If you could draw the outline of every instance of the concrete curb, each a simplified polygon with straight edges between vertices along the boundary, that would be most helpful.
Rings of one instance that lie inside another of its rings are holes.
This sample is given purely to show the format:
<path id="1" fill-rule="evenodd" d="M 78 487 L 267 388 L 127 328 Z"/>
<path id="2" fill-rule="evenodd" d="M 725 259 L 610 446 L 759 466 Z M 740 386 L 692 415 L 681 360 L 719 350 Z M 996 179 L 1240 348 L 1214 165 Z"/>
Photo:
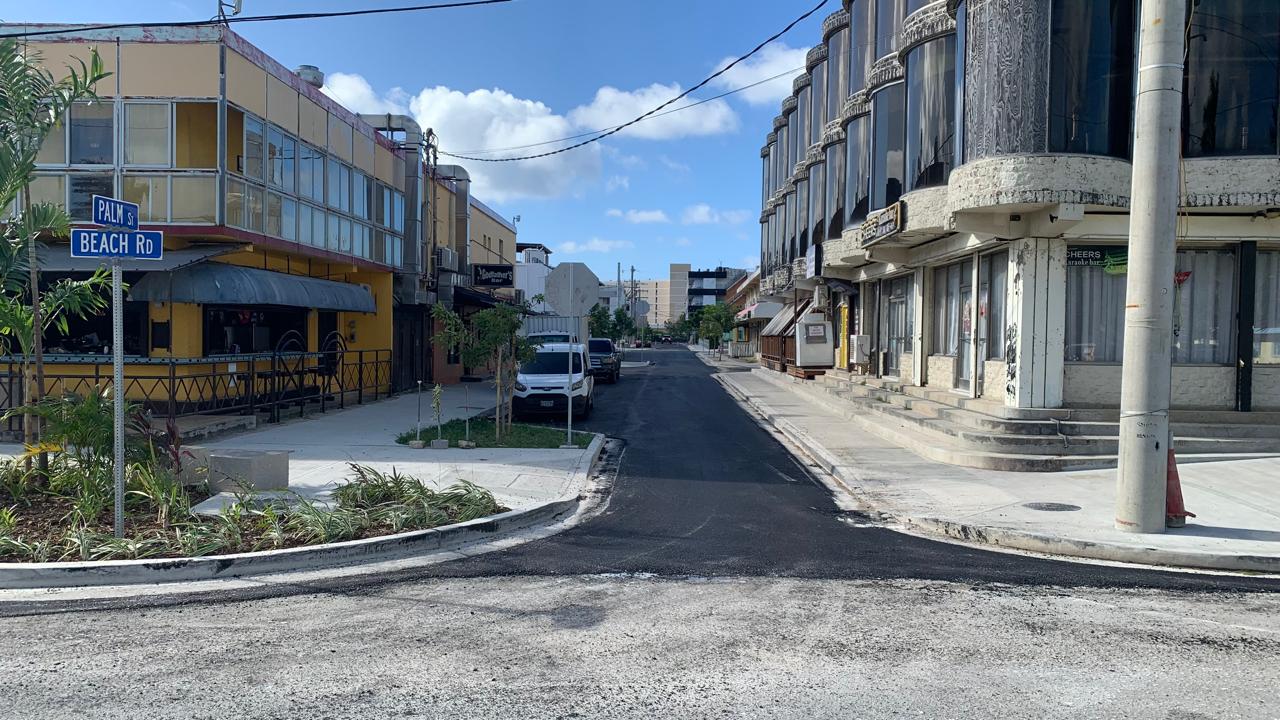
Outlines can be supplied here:
<path id="1" fill-rule="evenodd" d="M 573 471 L 579 494 L 476 520 L 435 528 L 372 538 L 296 548 L 191 558 L 43 563 L 0 563 L 0 590 L 132 585 L 197 581 L 314 570 L 331 567 L 383 561 L 453 549 L 480 542 L 489 542 L 515 532 L 565 519 L 576 513 L 592 471 L 603 449 L 605 437 L 598 433 Z"/>
<path id="2" fill-rule="evenodd" d="M 873 517 L 898 523 L 914 531 L 971 543 L 1059 556 L 1167 567 L 1274 573 L 1280 572 L 1280 556 L 1265 556 L 1193 551 L 1170 550 L 1077 539 L 996 526 L 975 524 L 932 517 L 919 517 L 887 510 L 866 492 L 859 489 L 858 468 L 841 462 L 812 437 L 777 414 L 771 407 L 751 397 L 728 376 L 716 375 L 716 379 L 733 394 L 749 405 L 834 478 L 853 498 L 862 511 Z"/>

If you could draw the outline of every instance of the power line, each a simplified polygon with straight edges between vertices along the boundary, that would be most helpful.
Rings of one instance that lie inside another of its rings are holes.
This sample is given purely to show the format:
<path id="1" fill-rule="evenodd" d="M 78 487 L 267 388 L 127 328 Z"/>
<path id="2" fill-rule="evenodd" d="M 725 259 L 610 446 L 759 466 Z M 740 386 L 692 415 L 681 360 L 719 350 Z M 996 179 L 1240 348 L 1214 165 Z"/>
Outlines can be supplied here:
<path id="1" fill-rule="evenodd" d="M 800 66 L 752 83 L 747 85 L 732 89 L 714 96 L 683 106 L 653 114 L 649 119 L 660 117 L 682 111 L 756 87 L 782 78 L 803 70 L 805 66 Z M 531 148 L 563 142 L 605 132 L 615 128 L 604 128 L 585 132 L 548 141 L 516 146 L 458 151 L 460 153 L 488 153 L 503 152 Z"/>
<path id="2" fill-rule="evenodd" d="M 317 19 L 411 12 L 508 3 L 513 0 L 460 0 L 453 2 L 422 5 L 357 10 L 226 17 L 222 19 L 166 22 L 147 22 L 106 24 L 32 31 L 20 33 L 0 34 L 0 39 L 9 38 L 25 38 L 91 31 L 169 27 L 194 27 L 221 24 Z"/>
<path id="3" fill-rule="evenodd" d="M 486 158 L 448 153 L 442 150 L 438 153 L 454 158 L 476 162 L 512 162 L 538 159 L 564 153 L 593 143 L 615 134 L 628 127 L 657 114 L 671 105 L 705 86 L 731 69 L 754 55 L 770 43 L 783 36 L 797 25 L 817 12 L 827 4 L 828 0 L 821 0 L 817 5 L 794 20 L 781 30 L 759 44 L 749 52 L 739 57 L 687 90 L 655 108 L 627 122 L 575 144 L 562 148 L 532 155 L 504 158 Z"/>

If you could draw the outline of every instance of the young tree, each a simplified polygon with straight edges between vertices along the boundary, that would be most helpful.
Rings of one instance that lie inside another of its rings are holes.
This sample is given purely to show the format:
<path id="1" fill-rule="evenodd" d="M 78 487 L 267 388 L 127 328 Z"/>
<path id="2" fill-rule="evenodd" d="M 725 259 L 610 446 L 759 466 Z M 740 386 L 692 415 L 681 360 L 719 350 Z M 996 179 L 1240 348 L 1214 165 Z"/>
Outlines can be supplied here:
<path id="1" fill-rule="evenodd" d="M 518 333 L 524 321 L 522 308 L 503 304 L 470 315 L 467 323 L 456 313 L 440 305 L 433 306 L 433 316 L 444 325 L 437 337 L 450 348 L 456 349 L 464 365 L 470 367 L 488 365 L 494 367 L 497 404 L 495 412 L 495 432 L 497 439 L 501 439 L 501 430 L 504 425 L 509 428 L 512 422 L 511 397 L 519 364 L 532 358 L 536 350 L 534 345 Z"/>
<path id="2" fill-rule="evenodd" d="M 625 336 L 633 335 L 635 327 L 629 314 L 625 309 L 620 307 L 615 310 L 613 315 L 609 337 L 616 342 L 620 340 Z"/>
<path id="3" fill-rule="evenodd" d="M 588 316 L 589 330 L 590 337 L 612 337 L 612 322 L 607 308 L 600 304 L 596 304 L 591 309 Z"/>
<path id="4" fill-rule="evenodd" d="M 703 307 L 699 315 L 698 333 L 700 337 L 707 340 L 711 349 L 718 348 L 724 333 L 733 326 L 734 321 L 733 310 L 726 304 L 716 304 Z"/>
<path id="5" fill-rule="evenodd" d="M 93 86 L 107 76 L 96 50 L 91 50 L 88 64 L 80 60 L 78 68 L 67 66 L 68 74 L 60 80 L 40 64 L 40 56 L 13 38 L 0 40 L 0 208 L 16 208 L 5 224 L 0 256 L 0 350 L 11 352 L 10 342 L 15 339 L 20 349 L 29 405 L 38 401 L 43 393 L 42 333 L 51 327 L 66 330 L 67 315 L 83 316 L 101 311 L 107 304 L 100 291 L 108 284 L 108 274 L 101 270 L 85 281 L 61 280 L 41 293 L 36 245 L 42 237 L 67 237 L 71 223 L 64 207 L 50 203 L 31 203 L 28 186 L 34 174 L 36 157 L 45 138 L 59 125 L 74 102 L 96 99 Z M 35 439 L 32 422 L 24 423 L 29 444 Z"/>

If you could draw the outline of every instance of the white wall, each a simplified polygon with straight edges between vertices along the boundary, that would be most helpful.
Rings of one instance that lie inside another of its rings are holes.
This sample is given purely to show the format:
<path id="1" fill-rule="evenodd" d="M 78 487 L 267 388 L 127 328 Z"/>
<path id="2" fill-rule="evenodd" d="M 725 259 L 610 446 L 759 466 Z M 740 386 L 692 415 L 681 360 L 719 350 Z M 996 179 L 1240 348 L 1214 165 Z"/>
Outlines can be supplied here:
<path id="1" fill-rule="evenodd" d="M 1172 406 L 1176 408 L 1231 409 L 1235 406 L 1235 368 L 1230 366 L 1189 366 L 1175 365 L 1172 370 Z M 1066 363 L 1065 367 L 1064 386 L 1064 405 L 1080 407 L 1118 407 L 1121 388 L 1121 364 Z M 1258 380 L 1255 372 L 1255 405 L 1258 405 Z"/>

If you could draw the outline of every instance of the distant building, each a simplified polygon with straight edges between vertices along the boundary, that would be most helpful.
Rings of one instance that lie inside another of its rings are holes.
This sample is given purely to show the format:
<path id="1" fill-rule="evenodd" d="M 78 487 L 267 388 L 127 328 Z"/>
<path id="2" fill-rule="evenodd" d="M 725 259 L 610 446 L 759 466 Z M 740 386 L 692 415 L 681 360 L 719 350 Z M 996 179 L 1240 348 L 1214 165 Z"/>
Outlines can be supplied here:
<path id="1" fill-rule="evenodd" d="M 516 247 L 519 257 L 515 270 L 515 280 L 517 292 L 530 303 L 533 310 L 540 313 L 549 311 L 549 307 L 545 300 L 546 288 L 546 280 L 552 269 L 549 263 L 549 255 L 553 252 L 544 245 L 537 243 L 517 243 Z M 544 300 L 535 302 L 534 297 L 543 296 Z"/>

